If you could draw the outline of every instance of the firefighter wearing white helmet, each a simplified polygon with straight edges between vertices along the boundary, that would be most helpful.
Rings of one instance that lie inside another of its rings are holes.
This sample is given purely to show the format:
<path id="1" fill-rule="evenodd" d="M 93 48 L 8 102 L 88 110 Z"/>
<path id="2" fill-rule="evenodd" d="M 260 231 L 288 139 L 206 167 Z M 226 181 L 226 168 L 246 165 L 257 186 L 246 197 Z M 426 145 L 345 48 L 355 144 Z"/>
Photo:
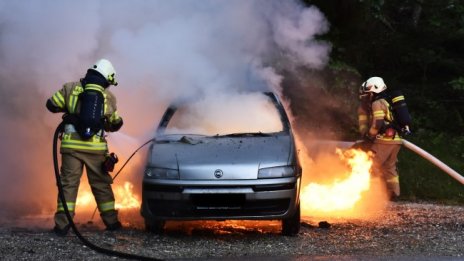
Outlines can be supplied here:
<path id="1" fill-rule="evenodd" d="M 381 77 L 371 77 L 362 84 L 359 91 L 360 97 L 360 105 L 358 108 L 359 131 L 366 143 L 371 144 L 370 149 L 375 153 L 373 161 L 373 175 L 383 178 L 390 199 L 396 199 L 400 194 L 399 176 L 397 170 L 397 156 L 400 150 L 402 142 L 398 133 L 392 128 L 388 127 L 393 121 L 393 114 L 391 106 L 388 102 L 386 96 L 385 91 L 387 87 L 384 81 Z"/>
<path id="2" fill-rule="evenodd" d="M 88 68 L 98 72 L 103 76 L 105 77 L 109 84 L 117 86 L 117 82 L 115 78 L 116 71 L 110 61 L 109 61 L 105 59 L 100 59 L 90 68 Z"/>
<path id="3" fill-rule="evenodd" d="M 109 90 L 110 85 L 117 85 L 115 78 L 116 73 L 112 64 L 107 59 L 101 59 L 90 66 L 84 78 L 77 81 L 65 83 L 63 87 L 52 95 L 47 101 L 46 106 L 48 110 L 54 113 L 60 112 L 65 114 L 64 121 L 64 132 L 61 139 L 60 151 L 61 155 L 61 177 L 66 205 L 72 216 L 74 215 L 78 189 L 84 165 L 85 166 L 89 182 L 104 224 L 109 231 L 121 228 L 121 224 L 118 219 L 118 213 L 115 208 L 115 198 L 111 187 L 112 179 L 108 172 L 112 170 L 113 165 L 109 167 L 108 163 L 116 158 L 111 159 L 104 133 L 118 131 L 124 123 L 118 113 L 116 105 L 116 98 Z M 57 209 L 54 217 L 55 223 L 54 232 L 61 236 L 66 235 L 70 227 L 64 211 L 63 203 L 59 199 Z"/>
<path id="4" fill-rule="evenodd" d="M 382 78 L 380 77 L 371 77 L 361 85 L 361 90 L 364 94 L 365 93 L 371 92 L 379 94 L 380 93 L 387 89 L 387 87 Z"/>

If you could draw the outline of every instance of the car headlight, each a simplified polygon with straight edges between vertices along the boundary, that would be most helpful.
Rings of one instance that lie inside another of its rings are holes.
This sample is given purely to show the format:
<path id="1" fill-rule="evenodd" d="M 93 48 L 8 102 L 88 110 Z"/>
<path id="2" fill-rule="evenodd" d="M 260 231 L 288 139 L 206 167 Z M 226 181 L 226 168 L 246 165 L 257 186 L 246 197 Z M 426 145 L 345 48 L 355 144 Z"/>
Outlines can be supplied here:
<path id="1" fill-rule="evenodd" d="M 146 168 L 145 171 L 145 175 L 147 178 L 158 179 L 180 179 L 179 173 L 178 170 L 173 169 L 159 168 Z"/>
<path id="2" fill-rule="evenodd" d="M 259 169 L 258 174 L 258 178 L 276 178 L 289 177 L 294 176 L 294 168 L 291 166 L 283 166 L 281 167 L 277 167 L 265 168 Z"/>

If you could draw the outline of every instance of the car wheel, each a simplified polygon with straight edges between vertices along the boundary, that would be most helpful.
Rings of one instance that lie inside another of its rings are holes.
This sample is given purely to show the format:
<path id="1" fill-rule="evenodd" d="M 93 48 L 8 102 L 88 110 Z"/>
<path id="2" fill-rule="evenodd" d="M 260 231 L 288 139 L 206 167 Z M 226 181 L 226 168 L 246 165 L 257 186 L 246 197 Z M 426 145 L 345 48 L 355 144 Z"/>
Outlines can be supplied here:
<path id="1" fill-rule="evenodd" d="M 282 235 L 287 236 L 294 236 L 298 234 L 300 229 L 300 206 L 298 203 L 297 209 L 292 216 L 282 220 Z"/>
<path id="2" fill-rule="evenodd" d="M 164 231 L 165 220 L 153 220 L 145 219 L 145 230 L 152 233 L 157 234 L 162 234 Z"/>

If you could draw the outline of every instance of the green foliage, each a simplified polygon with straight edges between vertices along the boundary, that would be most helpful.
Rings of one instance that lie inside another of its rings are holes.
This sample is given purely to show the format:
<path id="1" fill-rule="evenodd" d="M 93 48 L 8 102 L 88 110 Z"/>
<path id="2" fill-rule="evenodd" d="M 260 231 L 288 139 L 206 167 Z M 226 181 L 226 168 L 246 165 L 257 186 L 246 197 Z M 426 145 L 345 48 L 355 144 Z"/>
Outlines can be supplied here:
<path id="1" fill-rule="evenodd" d="M 349 65 L 342 61 L 332 60 L 331 61 L 328 66 L 332 71 L 336 71 L 339 72 L 344 71 L 349 72 L 355 74 L 359 76 L 360 75 L 357 69 Z"/>
<path id="2" fill-rule="evenodd" d="M 403 148 L 400 153 L 398 167 L 399 168 L 401 189 L 402 198 L 415 200 L 416 199 L 442 201 L 449 203 L 464 203 L 464 186 L 433 164 L 407 149 Z M 423 133 L 410 138 L 410 141 L 427 151 L 459 173 L 463 174 L 464 168 L 464 154 L 462 150 L 464 143 L 464 137 L 450 137 L 444 134 L 427 133 Z"/>
<path id="3" fill-rule="evenodd" d="M 464 91 L 464 77 L 460 77 L 458 78 L 453 80 L 449 82 L 449 83 L 454 90 L 460 91 Z"/>

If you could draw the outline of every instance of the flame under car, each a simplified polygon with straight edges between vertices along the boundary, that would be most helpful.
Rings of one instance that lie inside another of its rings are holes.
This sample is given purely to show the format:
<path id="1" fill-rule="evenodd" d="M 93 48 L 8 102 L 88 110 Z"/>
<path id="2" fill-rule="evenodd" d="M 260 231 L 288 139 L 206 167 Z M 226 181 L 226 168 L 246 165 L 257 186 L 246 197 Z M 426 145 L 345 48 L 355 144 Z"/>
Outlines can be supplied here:
<path id="1" fill-rule="evenodd" d="M 143 182 L 141 213 L 145 221 L 146 229 L 155 233 L 162 233 L 167 220 L 282 220 L 282 235 L 296 235 L 300 228 L 300 208 L 299 195 L 302 171 L 299 161 L 291 126 L 283 106 L 274 93 L 244 93 L 226 101 L 216 101 L 211 103 L 206 100 L 172 105 L 165 112 L 157 129 L 156 141 L 150 146 Z"/>

